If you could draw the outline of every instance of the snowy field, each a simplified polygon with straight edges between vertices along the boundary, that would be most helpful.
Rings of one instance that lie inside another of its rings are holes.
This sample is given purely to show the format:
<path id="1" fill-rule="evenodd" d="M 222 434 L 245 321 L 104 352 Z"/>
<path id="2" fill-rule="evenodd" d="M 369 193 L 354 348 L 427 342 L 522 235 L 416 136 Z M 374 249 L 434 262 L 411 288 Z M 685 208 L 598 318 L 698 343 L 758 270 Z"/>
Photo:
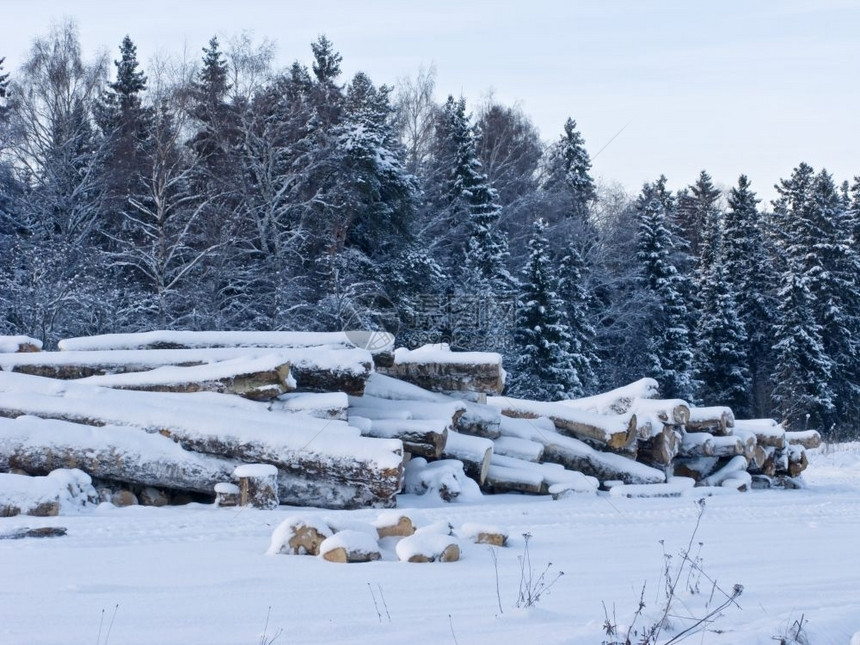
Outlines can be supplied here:
<path id="1" fill-rule="evenodd" d="M 0 641 L 3 645 L 93 643 L 99 645 L 313 643 L 560 643 L 598 645 L 603 639 L 604 601 L 623 632 L 637 605 L 644 582 L 646 607 L 640 626 L 659 609 L 664 545 L 675 567 L 696 523 L 699 508 L 692 498 L 630 499 L 580 494 L 564 499 L 505 495 L 485 497 L 479 504 L 445 503 L 401 495 L 398 506 L 420 526 L 443 520 L 456 528 L 469 521 L 500 526 L 511 533 L 510 546 L 497 550 L 499 595 L 490 547 L 462 541 L 463 559 L 458 563 L 410 564 L 395 561 L 393 538 L 384 538 L 384 560 L 365 564 L 335 564 L 307 556 L 265 556 L 273 530 L 283 518 L 295 514 L 346 521 L 373 521 L 378 510 L 344 512 L 282 508 L 273 512 L 216 508 L 199 505 L 167 508 L 102 506 L 86 513 L 49 518 L 17 517 L 0 519 L 0 535 L 22 527 L 67 526 L 66 538 L 0 540 Z M 775 636 L 795 633 L 791 626 L 802 618 L 810 645 L 860 643 L 860 443 L 811 451 L 805 490 L 757 491 L 708 498 L 692 553 L 701 557 L 703 572 L 729 591 L 736 582 L 745 587 L 737 608 L 729 606 L 708 631 L 685 640 L 690 643 L 773 644 Z M 530 562 L 537 573 L 551 561 L 550 574 L 565 573 L 534 608 L 516 609 L 524 533 L 530 533 Z M 719 591 L 711 598 L 712 583 L 695 573 L 679 581 L 676 613 L 717 605 Z"/>

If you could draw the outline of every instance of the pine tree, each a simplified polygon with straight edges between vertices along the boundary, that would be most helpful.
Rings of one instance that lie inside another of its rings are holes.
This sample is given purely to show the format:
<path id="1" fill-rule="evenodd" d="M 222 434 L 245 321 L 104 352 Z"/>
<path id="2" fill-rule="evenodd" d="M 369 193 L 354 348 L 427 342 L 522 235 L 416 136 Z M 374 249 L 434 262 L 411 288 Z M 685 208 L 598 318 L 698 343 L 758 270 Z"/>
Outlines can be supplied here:
<path id="1" fill-rule="evenodd" d="M 515 332 L 515 341 L 517 352 L 510 391 L 511 395 L 542 400 L 559 400 L 582 395 L 583 386 L 572 360 L 572 341 L 562 302 L 558 294 L 559 282 L 548 253 L 549 243 L 546 237 L 546 223 L 537 219 L 529 244 L 530 258 L 522 273 L 522 288 L 517 314 L 518 323 Z"/>
<path id="2" fill-rule="evenodd" d="M 4 120 L 8 107 L 6 104 L 7 94 L 8 96 L 9 74 L 7 73 L 3 73 L 3 64 L 5 60 L 5 57 L 0 57 L 0 124 Z"/>
<path id="3" fill-rule="evenodd" d="M 637 257 L 640 267 L 640 280 L 643 287 L 655 299 L 658 309 L 647 331 L 647 360 L 651 371 L 650 376 L 660 381 L 663 397 L 693 400 L 695 396 L 695 384 L 692 373 L 691 336 L 688 325 L 688 311 L 683 297 L 685 276 L 680 273 L 672 258 L 676 243 L 670 217 L 673 201 L 665 186 L 665 177 L 661 177 L 656 183 L 645 185 L 636 203 L 637 217 Z"/>

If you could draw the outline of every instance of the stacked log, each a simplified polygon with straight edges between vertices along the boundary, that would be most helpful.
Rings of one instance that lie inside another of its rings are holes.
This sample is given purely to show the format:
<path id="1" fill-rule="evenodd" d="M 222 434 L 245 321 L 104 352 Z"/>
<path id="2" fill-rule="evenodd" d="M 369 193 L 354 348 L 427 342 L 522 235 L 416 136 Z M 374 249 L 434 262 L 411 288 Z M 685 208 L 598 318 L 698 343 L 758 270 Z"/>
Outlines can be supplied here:
<path id="1" fill-rule="evenodd" d="M 729 407 L 694 407 L 681 400 L 656 399 L 657 383 L 647 378 L 593 397 L 561 402 L 542 402 L 496 396 L 505 382 L 499 354 L 451 351 L 445 347 L 372 352 L 357 348 L 349 334 L 310 334 L 290 332 L 154 332 L 63 340 L 60 352 L 27 352 L 25 339 L 0 336 L 0 471 L 45 475 L 59 468 L 81 468 L 109 491 L 166 501 L 180 494 L 209 496 L 221 505 L 242 504 L 271 509 L 279 503 L 340 508 L 394 507 L 408 461 L 413 475 L 409 493 L 434 490 L 447 501 L 479 491 L 561 496 L 572 492 L 623 487 L 623 495 L 638 496 L 656 489 L 682 495 L 689 483 L 745 490 L 762 481 L 790 484 L 808 465 L 805 451 L 821 443 L 817 432 L 788 432 L 772 419 L 736 420 Z"/>

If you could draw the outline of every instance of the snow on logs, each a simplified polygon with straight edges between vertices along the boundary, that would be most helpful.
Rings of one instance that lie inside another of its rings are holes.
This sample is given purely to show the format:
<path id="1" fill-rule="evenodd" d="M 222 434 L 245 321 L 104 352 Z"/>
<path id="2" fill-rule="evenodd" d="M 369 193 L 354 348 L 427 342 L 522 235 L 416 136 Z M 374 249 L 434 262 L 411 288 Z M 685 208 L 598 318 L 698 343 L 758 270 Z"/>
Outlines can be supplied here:
<path id="1" fill-rule="evenodd" d="M 358 430 L 338 421 L 327 421 L 303 415 L 275 415 L 239 398 L 210 393 L 188 394 L 169 394 L 116 390 L 19 374 L 1 372 L 0 377 L 0 416 L 12 417 L 27 414 L 94 425 L 123 425 L 161 434 L 174 440 L 185 450 L 212 455 L 247 463 L 267 463 L 278 467 L 279 492 L 282 503 L 349 508 L 370 505 L 392 506 L 401 484 L 403 455 L 401 441 L 361 437 Z"/>
<path id="2" fill-rule="evenodd" d="M 29 353 L 41 351 L 42 343 L 40 340 L 21 335 L 11 336 L 0 335 L 0 353 Z"/>
<path id="3" fill-rule="evenodd" d="M 529 419 L 547 416 L 554 424 L 556 429 L 563 434 L 615 452 L 630 452 L 635 450 L 637 422 L 635 415 L 626 414 L 616 415 L 607 415 L 580 410 L 557 403 L 547 403 L 507 397 L 489 397 L 488 404 L 498 408 L 504 416 Z"/>
<path id="4" fill-rule="evenodd" d="M 172 384 L 181 392 L 183 383 L 192 385 L 197 382 L 233 378 L 241 383 L 259 381 L 258 386 L 281 386 L 278 394 L 298 388 L 304 391 L 341 391 L 350 394 L 362 394 L 365 382 L 373 369 L 372 355 L 362 349 L 312 348 L 293 349 L 237 348 L 68 351 L 7 354 L 0 354 L 0 370 L 60 379 L 77 379 L 97 377 L 92 384 L 140 389 L 166 389 Z M 131 372 L 138 373 L 156 370 L 154 375 L 123 376 Z M 230 391 L 223 384 L 210 389 L 221 391 Z"/>

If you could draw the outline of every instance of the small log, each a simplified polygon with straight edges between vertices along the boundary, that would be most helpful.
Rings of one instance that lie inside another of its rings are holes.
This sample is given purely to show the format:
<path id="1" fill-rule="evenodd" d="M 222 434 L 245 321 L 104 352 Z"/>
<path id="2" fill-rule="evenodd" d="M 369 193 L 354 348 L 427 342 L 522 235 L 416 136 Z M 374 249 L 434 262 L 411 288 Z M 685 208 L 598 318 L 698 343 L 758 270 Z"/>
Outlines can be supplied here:
<path id="1" fill-rule="evenodd" d="M 320 555 L 329 562 L 345 563 L 368 562 L 378 560 L 382 557 L 375 539 L 363 531 L 344 530 L 324 540 L 320 546 Z"/>
<path id="2" fill-rule="evenodd" d="M 240 505 L 241 501 L 241 489 L 235 484 L 228 482 L 219 482 L 213 487 L 216 496 L 215 505 L 219 507 L 235 507 Z"/>
<path id="3" fill-rule="evenodd" d="M 620 453 L 635 454 L 637 420 L 635 415 L 615 415 L 611 416 L 582 411 L 557 403 L 546 403 L 506 397 L 491 397 L 488 403 L 500 409 L 503 415 L 519 418 L 530 418 L 547 417 L 552 420 L 558 432 L 604 449 Z"/>
<path id="4" fill-rule="evenodd" d="M 0 533 L 0 540 L 7 539 L 42 538 L 59 537 L 67 535 L 67 529 L 64 527 L 40 527 L 38 528 L 27 528 L 19 529 L 4 533 Z"/>
<path id="5" fill-rule="evenodd" d="M 746 454 L 747 450 L 747 445 L 744 439 L 733 435 L 726 436 L 716 436 L 712 438 L 714 448 L 713 451 L 713 456 L 722 457 L 727 457 L 742 456 Z"/>
<path id="6" fill-rule="evenodd" d="M 0 353 L 31 353 L 41 351 L 42 343 L 40 340 L 21 335 L 11 336 L 6 336 L 0 335 Z"/>
<path id="7" fill-rule="evenodd" d="M 421 532 L 400 540 L 395 548 L 396 553 L 400 561 L 415 563 L 440 562 L 454 562 L 460 559 L 460 548 L 456 539 L 448 535 L 430 532 Z"/>
<path id="8" fill-rule="evenodd" d="M 443 454 L 449 436 L 450 424 L 447 420 L 381 419 L 370 421 L 362 431 L 362 435 L 381 439 L 397 439 L 402 441 L 404 450 L 414 455 L 430 458 L 440 458 Z"/>
<path id="9" fill-rule="evenodd" d="M 492 493 L 500 493 L 515 492 L 538 495 L 544 493 L 544 479 L 542 474 L 534 471 L 491 463 L 485 482 L 482 488 L 486 491 Z"/>
<path id="10" fill-rule="evenodd" d="M 271 401 L 268 407 L 270 411 L 287 413 L 304 414 L 321 419 L 347 421 L 348 396 L 344 392 L 321 393 L 303 392 L 299 393 L 289 393 L 278 396 L 275 400 Z"/>
<path id="11" fill-rule="evenodd" d="M 278 490 L 278 471 L 275 466 L 268 464 L 244 464 L 236 467 L 232 476 L 237 480 L 240 491 L 240 505 L 265 510 L 272 510 L 278 507 L 279 503 Z"/>
<path id="12" fill-rule="evenodd" d="M 387 537 L 407 537 L 415 533 L 415 528 L 413 522 L 408 516 L 397 514 L 391 515 L 384 515 L 380 517 L 374 522 L 374 526 L 380 539 Z"/>
<path id="13" fill-rule="evenodd" d="M 758 445 L 764 447 L 784 448 L 786 444 L 786 431 L 782 425 L 772 419 L 751 419 L 747 420 L 735 420 L 735 428 L 740 431 L 754 434 Z"/>
<path id="14" fill-rule="evenodd" d="M 690 419 L 685 425 L 687 432 L 708 432 L 716 436 L 723 436 L 731 434 L 731 429 L 734 425 L 735 421 L 733 413 L 731 409 L 725 406 L 716 406 L 712 407 L 690 407 Z"/>
<path id="15" fill-rule="evenodd" d="M 273 532 L 270 546 L 267 552 L 268 555 L 288 554 L 295 555 L 319 555 L 321 546 L 325 539 L 332 536 L 332 532 L 324 523 L 296 516 L 292 516 L 285 519 Z"/>
<path id="16" fill-rule="evenodd" d="M 746 473 L 749 464 L 744 456 L 738 455 L 724 462 L 711 474 L 696 483 L 700 486 L 719 486 L 728 479 L 733 479 L 739 473 Z"/>
<path id="17" fill-rule="evenodd" d="M 807 450 L 818 448 L 822 443 L 820 434 L 814 430 L 807 430 L 805 431 L 786 431 L 785 436 L 786 440 L 789 445 L 798 445 Z"/>
<path id="18" fill-rule="evenodd" d="M 504 388 L 504 373 L 500 354 L 488 352 L 451 352 L 444 346 L 427 346 L 414 350 L 399 348 L 394 351 L 394 361 L 391 367 L 378 367 L 379 372 L 435 392 L 458 391 L 465 391 L 489 394 L 501 394 Z"/>
<path id="19" fill-rule="evenodd" d="M 373 420 L 382 419 L 409 419 L 432 420 L 444 419 L 448 421 L 450 426 L 454 426 L 466 410 L 466 403 L 449 399 L 437 401 L 396 401 L 365 394 L 360 397 L 352 396 L 348 398 L 348 414 Z"/>
<path id="20" fill-rule="evenodd" d="M 715 447 L 713 434 L 705 432 L 698 432 L 690 433 L 684 432 L 682 436 L 679 452 L 679 456 L 687 458 L 710 457 L 714 456 Z"/>
<path id="21" fill-rule="evenodd" d="M 715 471 L 719 463 L 719 458 L 711 456 L 705 456 L 703 457 L 679 458 L 674 461 L 673 467 L 675 476 L 690 478 L 698 482 L 704 479 Z"/>
<path id="22" fill-rule="evenodd" d="M 506 436 L 501 436 L 493 441 L 493 454 L 508 456 L 533 462 L 541 462 L 545 446 L 542 443 L 528 439 Z"/>
<path id="23" fill-rule="evenodd" d="M 786 475 L 792 478 L 799 477 L 807 467 L 808 463 L 806 452 L 802 445 L 788 445 L 785 449 L 775 451 L 774 459 L 775 469 L 775 476 Z"/>
<path id="24" fill-rule="evenodd" d="M 673 426 L 682 426 L 688 424 L 690 420 L 690 407 L 686 402 L 680 399 L 649 399 L 637 398 L 632 401 L 627 411 L 634 414 L 640 419 L 653 419 L 663 424 Z"/>
<path id="25" fill-rule="evenodd" d="M 482 486 L 486 480 L 493 452 L 493 442 L 488 439 L 461 434 L 457 432 L 451 432 L 447 437 L 447 441 L 442 452 L 442 457 L 448 459 L 455 459 L 463 462 L 465 474 L 476 481 Z"/>

